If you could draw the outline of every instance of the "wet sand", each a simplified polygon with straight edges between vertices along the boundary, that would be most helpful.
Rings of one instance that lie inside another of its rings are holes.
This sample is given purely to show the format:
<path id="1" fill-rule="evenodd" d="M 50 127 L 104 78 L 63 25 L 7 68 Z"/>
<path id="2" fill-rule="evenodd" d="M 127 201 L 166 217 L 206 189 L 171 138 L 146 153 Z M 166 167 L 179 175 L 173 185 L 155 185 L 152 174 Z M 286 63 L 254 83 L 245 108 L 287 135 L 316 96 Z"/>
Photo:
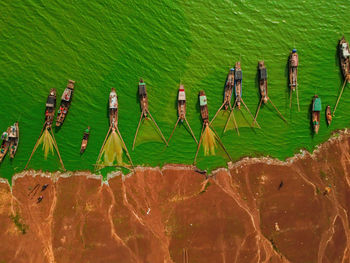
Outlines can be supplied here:
<path id="1" fill-rule="evenodd" d="M 350 173 L 350 134 L 344 131 L 319 147 L 312 155 L 304 152 L 284 162 L 266 158 L 255 159 L 247 158 L 229 165 L 229 169 L 219 169 L 208 177 L 196 172 L 194 166 L 168 165 L 162 168 L 136 168 L 135 172 L 125 176 L 117 173 L 104 182 L 99 177 L 86 172 L 46 174 L 34 171 L 24 172 L 13 177 L 12 189 L 4 179 L 0 184 L 0 262 L 184 262 L 185 253 L 189 262 L 350 262 Z M 27 196 L 36 184 L 49 184 L 46 190 Z M 37 204 L 38 196 L 43 196 L 43 200 Z M 330 193 L 324 194 L 326 187 L 330 189 Z"/>

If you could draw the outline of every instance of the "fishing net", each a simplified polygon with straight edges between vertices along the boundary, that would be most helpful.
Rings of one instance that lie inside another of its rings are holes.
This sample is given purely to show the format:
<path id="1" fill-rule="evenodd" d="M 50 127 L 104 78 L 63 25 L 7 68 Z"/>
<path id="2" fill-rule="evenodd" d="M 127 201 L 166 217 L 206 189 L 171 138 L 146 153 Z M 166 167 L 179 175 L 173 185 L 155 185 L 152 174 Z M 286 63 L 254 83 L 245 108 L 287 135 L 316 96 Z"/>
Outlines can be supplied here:
<path id="1" fill-rule="evenodd" d="M 53 155 L 53 150 L 55 146 L 54 141 L 51 135 L 47 129 L 45 129 L 45 130 L 40 138 L 38 143 L 37 145 L 43 144 L 43 146 L 42 148 L 44 152 L 44 156 L 46 160 L 50 151 Z"/>
<path id="2" fill-rule="evenodd" d="M 202 142 L 204 153 L 205 156 L 211 155 L 215 155 L 215 150 L 217 147 L 216 136 L 215 134 L 209 126 L 207 126 L 204 131 L 203 133 L 203 137 Z"/>
<path id="3" fill-rule="evenodd" d="M 114 131 L 112 131 L 112 132 L 108 138 L 102 150 L 102 154 L 101 156 L 100 163 L 105 166 L 120 165 L 120 166 L 124 165 L 123 160 L 123 150 L 126 150 L 123 146 L 122 142 L 118 134 Z"/>
<path id="4" fill-rule="evenodd" d="M 253 119 L 247 110 L 243 108 L 240 109 L 242 110 L 234 109 L 233 111 L 227 110 L 221 110 L 218 114 L 216 118 L 213 123 L 214 127 L 222 129 L 225 129 L 225 131 L 237 129 L 236 128 L 234 120 L 236 121 L 238 128 L 245 127 L 251 127 L 252 123 L 253 123 Z M 252 127 L 256 127 L 256 125 Z"/>
<path id="5" fill-rule="evenodd" d="M 163 141 L 161 135 L 153 122 L 150 118 L 148 118 L 142 120 L 140 126 L 136 140 L 135 144 L 136 146 L 147 142 L 158 142 L 163 143 Z"/>

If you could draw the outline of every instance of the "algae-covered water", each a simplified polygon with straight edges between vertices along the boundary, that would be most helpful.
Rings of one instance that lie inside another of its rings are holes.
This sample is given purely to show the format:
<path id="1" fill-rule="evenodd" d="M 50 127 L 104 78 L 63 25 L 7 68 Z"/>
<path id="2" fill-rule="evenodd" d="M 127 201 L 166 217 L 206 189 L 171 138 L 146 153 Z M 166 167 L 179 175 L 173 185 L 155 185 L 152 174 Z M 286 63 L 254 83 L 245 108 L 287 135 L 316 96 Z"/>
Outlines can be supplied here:
<path id="1" fill-rule="evenodd" d="M 69 79 L 77 81 L 72 106 L 63 127 L 55 134 L 62 157 L 67 170 L 92 170 L 105 135 L 108 129 L 107 102 L 111 87 L 115 87 L 119 97 L 119 127 L 133 160 L 134 164 L 155 166 L 167 163 L 192 164 L 196 149 L 194 141 L 184 127 L 177 128 L 168 148 L 160 142 L 151 141 L 141 144 L 139 139 L 135 150 L 131 152 L 133 137 L 141 114 L 137 94 L 138 79 L 142 76 L 147 84 L 150 110 L 165 136 L 169 137 L 177 117 L 176 104 L 177 92 L 180 81 L 185 85 L 187 100 L 187 117 L 198 139 L 202 124 L 199 116 L 198 91 L 204 89 L 208 98 L 209 113 L 212 118 L 223 100 L 224 82 L 229 69 L 236 61 L 241 60 L 243 75 L 243 98 L 254 115 L 259 102 L 257 79 L 257 60 L 264 60 L 268 70 L 269 96 L 289 122 L 284 124 L 270 105 L 261 109 L 258 120 L 262 130 L 240 127 L 240 136 L 231 130 L 223 135 L 219 124 L 216 129 L 234 160 L 247 156 L 267 155 L 282 159 L 291 156 L 301 148 L 311 149 L 327 139 L 333 130 L 349 127 L 350 89 L 346 89 L 331 127 L 327 129 L 323 111 L 320 132 L 314 137 L 311 132 L 309 107 L 315 92 L 321 97 L 324 109 L 327 103 L 334 107 L 342 82 L 337 56 L 337 42 L 343 34 L 350 39 L 350 2 L 305 0 L 289 1 L 285 0 L 271 1 L 252 0 L 248 1 L 176 1 L 172 0 L 156 1 L 0 1 L 0 88 L 1 92 L 0 131 L 4 130 L 16 120 L 20 121 L 20 144 L 18 152 L 13 162 L 6 158 L 0 167 L 0 176 L 10 179 L 14 173 L 22 171 L 38 137 L 43 124 L 46 98 L 51 88 L 57 88 L 59 99 Z M 293 108 L 289 109 L 289 93 L 287 85 L 287 61 L 290 50 L 294 47 L 298 49 L 300 63 L 299 72 L 299 94 L 301 112 L 297 111 L 295 93 L 293 99 Z M 45 159 L 40 147 L 30 164 L 30 168 L 54 171 L 59 169 L 59 162 L 55 155 Z M 225 165 L 227 160 L 219 155 L 205 158 L 201 152 L 198 161 L 198 167 L 211 169 Z M 87 125 L 92 126 L 88 148 L 81 157 L 79 152 L 83 131 Z M 152 139 L 146 127 L 143 134 L 147 140 Z"/>

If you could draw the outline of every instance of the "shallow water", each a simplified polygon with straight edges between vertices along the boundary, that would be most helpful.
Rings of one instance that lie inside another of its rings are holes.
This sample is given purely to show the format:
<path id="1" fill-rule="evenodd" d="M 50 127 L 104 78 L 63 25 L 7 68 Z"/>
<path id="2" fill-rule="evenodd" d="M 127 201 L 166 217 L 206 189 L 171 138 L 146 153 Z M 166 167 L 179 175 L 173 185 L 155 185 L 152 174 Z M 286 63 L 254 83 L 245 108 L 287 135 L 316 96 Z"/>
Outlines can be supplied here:
<path id="1" fill-rule="evenodd" d="M 156 166 L 168 163 L 192 163 L 197 148 L 194 141 L 183 126 L 178 127 L 167 149 L 161 141 L 138 144 L 135 150 L 131 151 L 133 139 L 140 115 L 137 93 L 138 80 L 142 76 L 147 84 L 150 110 L 165 136 L 169 137 L 177 117 L 176 104 L 177 92 L 180 81 L 185 85 L 187 100 L 187 118 L 198 139 L 202 127 L 197 97 L 199 90 L 204 89 L 208 98 L 209 113 L 212 118 L 222 102 L 224 82 L 229 69 L 236 61 L 241 60 L 243 75 L 243 98 L 254 115 L 259 102 L 257 79 L 257 61 L 264 59 L 268 72 L 270 97 L 288 121 L 288 125 L 282 121 L 271 106 L 264 106 L 260 111 L 258 120 L 262 130 L 240 127 L 240 137 L 233 129 L 222 135 L 220 126 L 216 128 L 232 157 L 236 160 L 244 156 L 268 155 L 282 159 L 292 155 L 301 148 L 312 150 L 314 146 L 326 140 L 334 130 L 349 126 L 349 87 L 344 93 L 331 127 L 327 129 L 323 111 L 320 132 L 316 137 L 311 134 L 309 107 L 313 96 L 316 92 L 322 99 L 324 109 L 329 103 L 333 108 L 342 82 L 337 57 L 337 42 L 343 34 L 350 40 L 350 33 L 345 21 L 349 21 L 350 2 L 328 1 L 269 1 L 169 1 L 116 1 L 55 1 L 1 1 L 0 6 L 1 17 L 0 24 L 0 85 L 1 93 L 0 130 L 4 130 L 16 120 L 20 121 L 20 145 L 15 160 L 11 163 L 7 157 L 0 167 L 0 176 L 8 178 L 23 169 L 38 137 L 43 124 L 46 98 L 51 88 L 56 88 L 60 97 L 69 79 L 76 80 L 76 86 L 72 106 L 63 126 L 55 135 L 66 170 L 92 170 L 108 128 L 107 101 L 111 87 L 115 87 L 119 97 L 119 128 L 135 164 Z M 290 50 L 294 47 L 298 48 L 300 62 L 299 73 L 299 94 L 301 112 L 297 111 L 295 93 L 293 97 L 293 109 L 289 109 L 289 93 L 287 87 L 287 61 Z M 43 153 L 39 148 L 30 164 L 31 168 L 54 171 L 60 168 L 57 156 L 50 156 L 44 161 Z M 203 151 L 198 160 L 199 167 L 211 169 L 225 165 L 226 159 L 219 155 L 215 157 L 203 157 Z M 79 153 L 83 132 L 87 125 L 91 126 L 90 140 L 86 152 L 81 157 Z"/>

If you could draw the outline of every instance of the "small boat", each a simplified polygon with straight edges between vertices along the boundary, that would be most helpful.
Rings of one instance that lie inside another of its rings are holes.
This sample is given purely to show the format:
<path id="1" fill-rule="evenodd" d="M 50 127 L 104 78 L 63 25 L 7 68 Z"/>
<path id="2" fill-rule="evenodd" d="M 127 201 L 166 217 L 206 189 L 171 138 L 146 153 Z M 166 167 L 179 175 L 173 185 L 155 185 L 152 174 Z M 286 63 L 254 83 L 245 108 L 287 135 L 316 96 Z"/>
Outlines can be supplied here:
<path id="1" fill-rule="evenodd" d="M 117 127 L 118 123 L 118 100 L 115 88 L 112 88 L 109 97 L 109 112 L 110 128 L 111 126 L 113 130 L 114 129 Z"/>
<path id="2" fill-rule="evenodd" d="M 267 79 L 267 71 L 264 61 L 259 61 L 258 64 L 258 70 L 259 84 L 259 88 L 262 101 L 263 99 L 264 104 L 266 104 L 269 98 L 268 98 Z"/>
<path id="3" fill-rule="evenodd" d="M 47 99 L 46 105 L 45 116 L 45 126 L 47 129 L 51 128 L 55 112 L 56 104 L 56 89 L 51 89 L 50 93 Z"/>
<path id="4" fill-rule="evenodd" d="M 185 86 L 181 84 L 179 89 L 178 98 L 178 115 L 182 123 L 185 119 L 186 113 L 186 97 L 184 87 Z"/>
<path id="5" fill-rule="evenodd" d="M 231 68 L 228 73 L 225 85 L 224 96 L 224 109 L 227 110 L 230 106 L 232 96 L 234 87 L 235 73 L 234 74 L 235 70 L 234 68 Z"/>
<path id="6" fill-rule="evenodd" d="M 2 162 L 8 151 L 10 143 L 9 139 L 9 135 L 11 127 L 7 127 L 9 128 L 2 134 L 1 139 L 3 140 L 1 145 L 0 148 L 0 163 Z"/>
<path id="7" fill-rule="evenodd" d="M 234 84 L 235 94 L 235 104 L 236 104 L 239 110 L 241 106 L 242 96 L 242 72 L 240 62 L 236 62 L 235 67 L 234 76 L 234 80 L 235 86 Z"/>
<path id="8" fill-rule="evenodd" d="M 295 91 L 298 84 L 297 83 L 298 62 L 298 57 L 297 50 L 295 49 L 293 49 L 289 57 L 289 85 L 291 90 L 294 91 Z"/>
<path id="9" fill-rule="evenodd" d="M 332 114 L 330 106 L 328 105 L 326 108 L 326 118 L 328 126 L 331 124 L 332 118 Z"/>
<path id="10" fill-rule="evenodd" d="M 339 54 L 340 64 L 344 80 L 347 80 L 348 84 L 350 81 L 350 63 L 349 58 L 350 56 L 349 43 L 345 40 L 344 35 L 339 42 Z"/>
<path id="11" fill-rule="evenodd" d="M 148 111 L 148 99 L 147 94 L 146 85 L 143 80 L 142 77 L 139 82 L 138 88 L 139 92 L 139 97 L 140 101 L 141 109 L 144 115 L 144 117 L 147 117 Z"/>
<path id="12" fill-rule="evenodd" d="M 199 93 L 200 111 L 203 122 L 203 124 L 204 126 L 209 125 L 209 119 L 207 103 L 207 98 L 204 91 L 203 90 Z"/>
<path id="13" fill-rule="evenodd" d="M 315 135 L 316 133 L 317 135 L 319 130 L 320 124 L 320 112 L 322 109 L 321 103 L 321 99 L 316 95 L 313 97 L 312 112 L 312 122 Z"/>
<path id="14" fill-rule="evenodd" d="M 10 159 L 13 159 L 15 156 L 16 152 L 18 148 L 19 138 L 19 126 L 17 121 L 13 126 L 12 125 L 10 131 L 9 136 L 10 146 L 9 144 Z"/>
<path id="15" fill-rule="evenodd" d="M 85 129 L 81 145 L 80 154 L 83 154 L 87 147 L 88 142 L 89 138 L 90 128 L 89 126 Z"/>
<path id="16" fill-rule="evenodd" d="M 59 108 L 56 122 L 56 126 L 59 127 L 62 125 L 68 113 L 72 100 L 74 89 L 74 87 L 75 81 L 71 80 L 69 80 L 66 88 L 62 95 L 61 100 L 60 108 Z"/>

